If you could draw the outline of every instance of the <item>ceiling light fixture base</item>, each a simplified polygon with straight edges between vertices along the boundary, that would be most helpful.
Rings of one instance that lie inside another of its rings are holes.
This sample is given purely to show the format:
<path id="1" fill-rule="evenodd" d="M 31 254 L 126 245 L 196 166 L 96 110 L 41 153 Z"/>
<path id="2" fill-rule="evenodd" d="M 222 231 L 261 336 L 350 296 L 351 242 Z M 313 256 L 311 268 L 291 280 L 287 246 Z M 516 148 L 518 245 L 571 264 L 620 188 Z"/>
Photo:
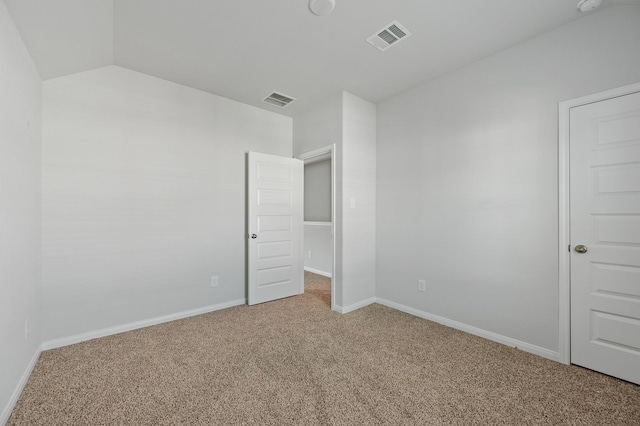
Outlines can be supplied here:
<path id="1" fill-rule="evenodd" d="M 324 16 L 330 14 L 334 10 L 335 6 L 335 0 L 309 0 L 309 6 L 310 10 L 315 14 L 319 16 Z"/>
<path id="2" fill-rule="evenodd" d="M 600 0 L 580 0 L 577 5 L 578 10 L 582 12 L 588 12 L 594 10 L 599 7 L 602 1 Z"/>

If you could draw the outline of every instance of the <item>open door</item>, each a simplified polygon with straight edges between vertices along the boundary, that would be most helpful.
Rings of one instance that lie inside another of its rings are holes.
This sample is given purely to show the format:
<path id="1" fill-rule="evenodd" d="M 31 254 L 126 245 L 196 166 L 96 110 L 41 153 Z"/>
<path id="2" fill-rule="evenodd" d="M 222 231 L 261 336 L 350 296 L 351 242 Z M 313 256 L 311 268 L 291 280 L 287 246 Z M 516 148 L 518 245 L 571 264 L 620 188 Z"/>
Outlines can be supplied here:
<path id="1" fill-rule="evenodd" d="M 571 267 L 570 271 L 571 289 L 571 362 L 595 370 L 635 383 L 640 385 L 640 91 L 572 108 L 570 112 L 570 205 Z"/>
<path id="2" fill-rule="evenodd" d="M 248 152 L 248 304 L 252 305 L 304 293 L 304 272 L 302 267 L 303 209 L 303 161 L 296 159 L 252 152 Z"/>

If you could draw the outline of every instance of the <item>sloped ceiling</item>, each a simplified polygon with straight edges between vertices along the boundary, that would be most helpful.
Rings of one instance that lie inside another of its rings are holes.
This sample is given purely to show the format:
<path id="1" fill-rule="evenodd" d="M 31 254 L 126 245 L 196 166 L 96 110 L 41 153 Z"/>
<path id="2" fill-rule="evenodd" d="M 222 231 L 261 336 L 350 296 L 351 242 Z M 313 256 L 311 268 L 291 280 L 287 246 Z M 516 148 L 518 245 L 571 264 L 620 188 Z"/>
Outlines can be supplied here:
<path id="1" fill-rule="evenodd" d="M 346 90 L 369 101 L 376 102 L 583 16 L 576 8 L 577 0 L 439 0 L 339 0 L 332 15 L 320 17 L 310 13 L 307 0 L 4 0 L 44 80 L 114 64 L 289 116 L 308 108 L 341 90 Z M 379 52 L 364 40 L 395 18 L 413 33 L 411 37 L 384 52 Z M 299 99 L 283 110 L 260 101 L 274 90 Z M 603 8 L 615 3 L 638 3 L 638 0 L 605 0 Z"/>

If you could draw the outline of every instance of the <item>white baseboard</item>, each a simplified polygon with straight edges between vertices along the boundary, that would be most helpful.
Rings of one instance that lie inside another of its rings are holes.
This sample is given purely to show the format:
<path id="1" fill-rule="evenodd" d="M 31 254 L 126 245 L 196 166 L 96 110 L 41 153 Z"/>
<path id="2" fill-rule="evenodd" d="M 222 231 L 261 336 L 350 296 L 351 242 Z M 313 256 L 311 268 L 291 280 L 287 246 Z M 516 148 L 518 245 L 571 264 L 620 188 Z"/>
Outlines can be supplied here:
<path id="1" fill-rule="evenodd" d="M 376 298 L 376 302 L 385 306 L 425 319 L 456 329 L 496 342 L 509 346 L 555 361 L 559 361 L 559 353 L 551 350 L 518 340 L 449 319 L 423 311 L 381 298 Z"/>
<path id="2" fill-rule="evenodd" d="M 29 364 L 23 374 L 6 406 L 4 408 L 0 417 L 0 425 L 5 425 L 7 422 L 23 390 L 26 385 L 31 374 L 36 364 L 42 351 L 42 347 L 40 345 L 36 351 Z"/>
<path id="3" fill-rule="evenodd" d="M 332 274 L 329 272 L 322 271 L 315 269 L 307 267 L 304 267 L 304 271 L 310 272 L 316 274 L 330 278 L 332 278 Z"/>
<path id="4" fill-rule="evenodd" d="M 107 328 L 57 339 L 47 341 L 42 344 L 42 350 L 47 350 L 61 347 L 111 335 L 146 327 L 181 319 L 203 314 L 232 307 L 246 304 L 246 299 L 239 299 L 233 301 L 204 307 L 192 310 L 180 312 L 172 314 Z"/>
<path id="5" fill-rule="evenodd" d="M 376 303 L 376 299 L 375 297 L 373 298 L 367 299 L 357 303 L 350 305 L 344 307 L 336 305 L 334 309 L 336 311 L 342 314 L 346 314 L 369 305 Z"/>

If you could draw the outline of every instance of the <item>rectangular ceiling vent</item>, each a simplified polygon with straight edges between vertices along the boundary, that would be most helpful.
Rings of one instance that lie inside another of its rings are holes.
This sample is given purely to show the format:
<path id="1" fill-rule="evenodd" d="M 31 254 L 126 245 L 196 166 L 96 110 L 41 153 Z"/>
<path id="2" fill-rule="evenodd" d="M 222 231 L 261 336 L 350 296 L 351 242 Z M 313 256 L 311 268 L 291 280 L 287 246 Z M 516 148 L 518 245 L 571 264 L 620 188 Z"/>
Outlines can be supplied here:
<path id="1" fill-rule="evenodd" d="M 285 107 L 296 99 L 278 92 L 273 92 L 262 101 L 278 107 L 283 108 Z"/>
<path id="2" fill-rule="evenodd" d="M 368 42 L 379 50 L 384 51 L 393 45 L 407 38 L 411 33 L 403 26 L 399 22 L 394 20 L 393 22 L 378 31 L 367 39 Z"/>

